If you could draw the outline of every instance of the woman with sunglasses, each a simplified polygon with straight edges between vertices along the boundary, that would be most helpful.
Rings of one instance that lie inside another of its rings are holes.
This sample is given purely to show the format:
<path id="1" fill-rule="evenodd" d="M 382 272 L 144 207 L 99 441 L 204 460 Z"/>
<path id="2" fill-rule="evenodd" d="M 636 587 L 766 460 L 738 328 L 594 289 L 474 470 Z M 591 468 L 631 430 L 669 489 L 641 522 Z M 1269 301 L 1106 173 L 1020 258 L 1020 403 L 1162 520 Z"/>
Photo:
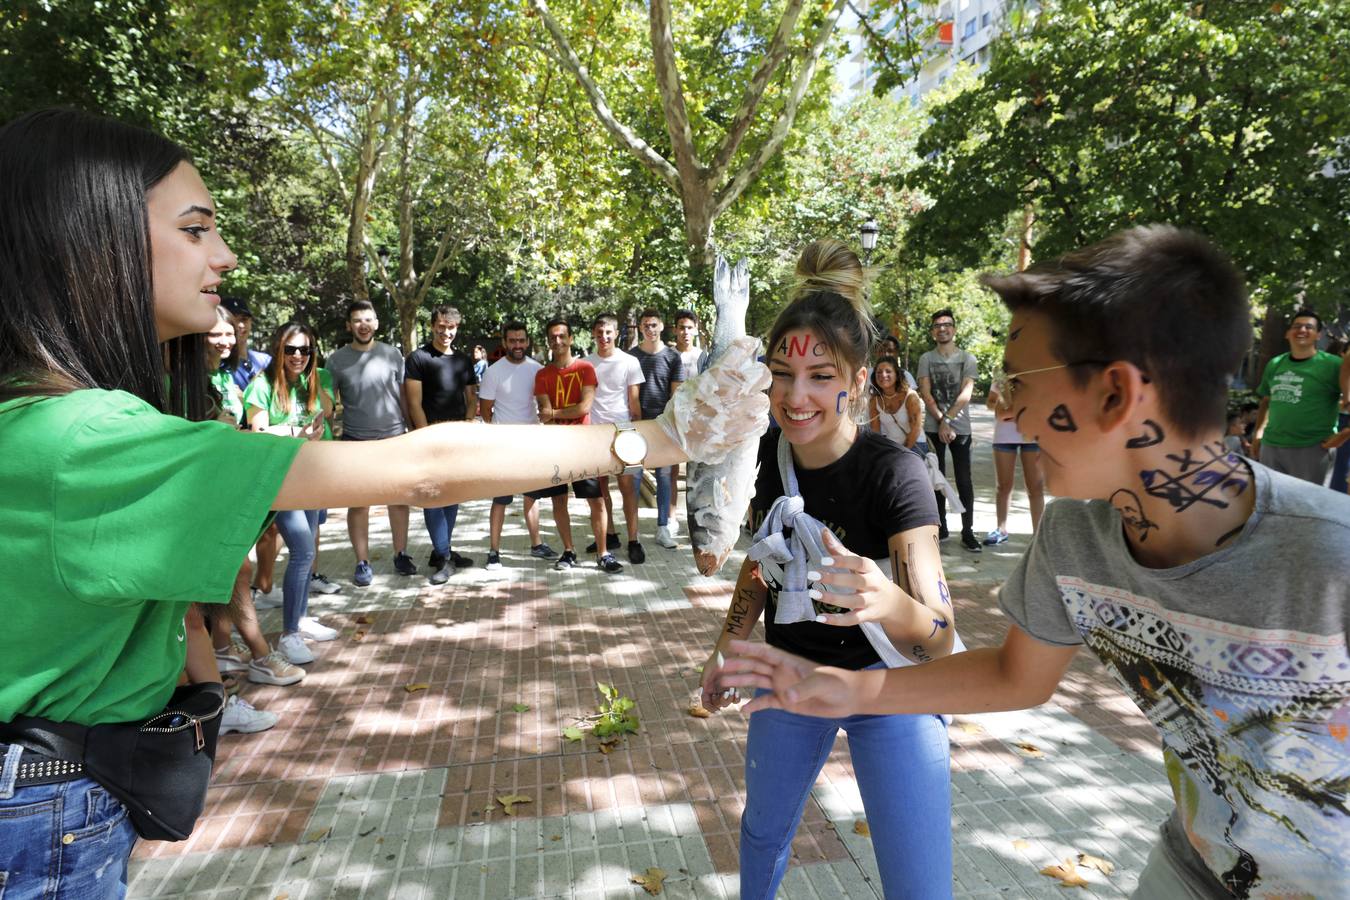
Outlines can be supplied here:
<path id="1" fill-rule="evenodd" d="M 317 367 L 315 334 L 307 325 L 290 321 L 279 327 L 269 348 L 273 358 L 265 370 L 250 383 L 243 396 L 249 426 L 253 431 L 314 440 L 331 439 L 328 421 L 333 409 L 333 386 L 327 371 Z M 283 630 L 277 646 L 293 665 L 305 665 L 315 660 L 304 640 L 333 641 L 339 633 L 308 615 L 308 603 L 320 510 L 316 509 L 278 511 L 275 522 L 290 555 L 283 581 Z"/>

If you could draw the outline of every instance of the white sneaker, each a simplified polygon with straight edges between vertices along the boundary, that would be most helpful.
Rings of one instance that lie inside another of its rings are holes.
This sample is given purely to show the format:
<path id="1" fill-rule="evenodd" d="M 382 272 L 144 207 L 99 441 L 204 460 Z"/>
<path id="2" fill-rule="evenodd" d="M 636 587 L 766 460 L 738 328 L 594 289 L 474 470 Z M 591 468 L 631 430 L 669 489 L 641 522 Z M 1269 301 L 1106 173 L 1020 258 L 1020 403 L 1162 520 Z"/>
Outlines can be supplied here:
<path id="1" fill-rule="evenodd" d="M 335 640 L 339 634 L 338 630 L 324 625 L 314 617 L 302 617 L 299 622 L 299 633 L 305 638 L 319 642 L 325 642 Z"/>
<path id="2" fill-rule="evenodd" d="M 305 671 L 298 666 L 291 664 L 280 650 L 274 650 L 266 656 L 248 663 L 248 678 L 250 682 L 284 686 L 300 682 L 305 676 Z"/>
<path id="3" fill-rule="evenodd" d="M 330 581 L 321 573 L 316 573 L 311 575 L 310 584 L 310 592 L 328 595 L 334 594 L 340 591 L 340 586 L 335 584 Z"/>
<path id="4" fill-rule="evenodd" d="M 265 593 L 255 588 L 251 588 L 251 596 L 255 609 L 261 610 L 281 608 L 282 604 L 282 599 L 278 596 L 274 597 L 275 591 L 270 591 Z"/>
<path id="5" fill-rule="evenodd" d="M 232 635 L 230 645 L 223 649 L 214 650 L 218 671 L 222 674 L 226 674 L 244 671 L 248 668 L 248 664 L 251 660 L 251 654 L 247 647 L 236 637 Z"/>
<path id="6" fill-rule="evenodd" d="M 655 540 L 658 545 L 667 549 L 674 549 L 677 545 L 673 538 L 669 526 L 658 526 L 656 533 Z"/>
<path id="7" fill-rule="evenodd" d="M 278 643 L 278 648 L 284 655 L 289 662 L 295 665 L 302 665 L 311 663 L 316 659 L 305 643 L 301 634 L 297 632 L 282 635 Z"/>
<path id="8" fill-rule="evenodd" d="M 272 728 L 278 721 L 278 715 L 256 709 L 245 700 L 235 695 L 227 699 L 222 716 L 219 733 L 226 734 L 233 732 L 244 733 L 256 733 Z"/>

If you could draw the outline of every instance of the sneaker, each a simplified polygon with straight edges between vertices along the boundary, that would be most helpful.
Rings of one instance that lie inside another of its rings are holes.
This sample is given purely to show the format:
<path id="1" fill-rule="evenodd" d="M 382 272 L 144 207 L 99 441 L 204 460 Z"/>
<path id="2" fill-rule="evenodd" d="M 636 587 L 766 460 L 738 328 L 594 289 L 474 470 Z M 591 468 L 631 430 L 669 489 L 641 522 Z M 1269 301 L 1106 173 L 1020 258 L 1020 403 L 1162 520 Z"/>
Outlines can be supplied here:
<path id="1" fill-rule="evenodd" d="M 975 536 L 972 531 L 966 530 L 961 533 L 961 543 L 964 549 L 973 553 L 980 553 L 982 549 L 980 542 Z"/>
<path id="2" fill-rule="evenodd" d="M 336 629 L 323 625 L 316 617 L 309 616 L 299 619 L 299 633 L 305 638 L 319 642 L 327 642 L 336 639 L 339 633 Z"/>
<path id="3" fill-rule="evenodd" d="M 605 553 L 598 561 L 597 565 L 604 571 L 610 574 L 614 574 L 622 571 L 623 567 L 615 558 L 611 553 Z"/>
<path id="4" fill-rule="evenodd" d="M 353 584 L 359 587 L 369 586 L 373 580 L 373 571 L 368 561 L 362 560 L 357 563 L 353 577 Z"/>
<path id="5" fill-rule="evenodd" d="M 455 569 L 460 569 L 472 567 L 474 563 L 472 559 L 462 555 L 452 550 L 449 554 L 449 561 L 454 564 Z"/>
<path id="6" fill-rule="evenodd" d="M 251 588 L 251 597 L 254 607 L 258 610 L 274 609 L 282 607 L 282 600 L 279 596 L 273 597 L 274 591 L 263 592 L 256 588 Z"/>
<path id="7" fill-rule="evenodd" d="M 628 542 L 627 549 L 627 555 L 630 562 L 634 564 L 641 564 L 645 562 L 645 551 L 640 541 L 633 540 Z"/>
<path id="8" fill-rule="evenodd" d="M 435 585 L 441 585 L 446 583 L 456 572 L 456 567 L 450 561 L 445 561 L 440 568 L 428 577 L 428 583 Z"/>
<path id="9" fill-rule="evenodd" d="M 983 543 L 987 546 L 994 546 L 1005 542 L 1009 540 L 1009 536 L 1007 532 L 997 528 L 989 532 Z"/>
<path id="10" fill-rule="evenodd" d="M 301 665 L 311 663 L 316 659 L 309 649 L 300 633 L 295 632 L 282 635 L 278 642 L 278 649 L 292 665 Z"/>
<path id="11" fill-rule="evenodd" d="M 658 526 L 656 531 L 655 540 L 658 545 L 667 549 L 673 549 L 677 546 L 674 540 L 669 526 Z"/>
<path id="12" fill-rule="evenodd" d="M 577 563 L 577 557 L 574 551 L 566 549 L 554 564 L 554 569 L 561 571 L 568 570 L 574 567 Z"/>
<path id="13" fill-rule="evenodd" d="M 530 555 L 535 558 L 542 559 L 553 559 L 559 555 L 546 543 L 540 543 L 532 547 L 530 551 Z"/>
<path id="14" fill-rule="evenodd" d="M 233 732 L 244 733 L 254 733 L 268 730 L 276 725 L 279 717 L 275 714 L 255 709 L 249 702 L 237 696 L 231 696 L 226 700 L 219 727 L 219 733 L 223 735 Z"/>
<path id="15" fill-rule="evenodd" d="M 340 591 L 340 587 L 330 581 L 321 573 L 315 573 L 311 575 L 310 584 L 310 592 L 328 595 L 334 594 Z"/>
<path id="16" fill-rule="evenodd" d="M 944 541 L 953 535 L 947 527 L 947 522 L 938 522 L 938 541 Z"/>
<path id="17" fill-rule="evenodd" d="M 400 552 L 395 554 L 394 563 L 394 567 L 399 574 L 406 576 L 411 576 L 417 574 L 417 566 L 410 556 L 405 552 Z"/>
<path id="18" fill-rule="evenodd" d="M 611 551 L 616 550 L 620 548 L 620 542 L 616 533 L 608 533 L 606 537 L 606 550 Z M 593 541 L 587 547 L 585 552 L 589 554 L 597 552 L 597 544 Z"/>
<path id="19" fill-rule="evenodd" d="M 244 644 L 236 637 L 232 636 L 230 645 L 225 648 L 215 650 L 215 656 L 218 670 L 222 674 L 245 671 L 252 657 L 250 652 Z"/>
<path id="20" fill-rule="evenodd" d="M 305 670 L 291 664 L 280 650 L 274 650 L 261 659 L 250 662 L 248 666 L 248 681 L 258 683 L 284 686 L 299 682 L 305 675 Z"/>
<path id="21" fill-rule="evenodd" d="M 434 570 L 442 568 L 446 561 L 446 556 L 433 549 L 428 561 L 428 566 Z"/>
<path id="22" fill-rule="evenodd" d="M 485 569 L 493 571 L 502 569 L 499 552 L 495 550 L 490 550 L 487 556 L 485 565 Z"/>

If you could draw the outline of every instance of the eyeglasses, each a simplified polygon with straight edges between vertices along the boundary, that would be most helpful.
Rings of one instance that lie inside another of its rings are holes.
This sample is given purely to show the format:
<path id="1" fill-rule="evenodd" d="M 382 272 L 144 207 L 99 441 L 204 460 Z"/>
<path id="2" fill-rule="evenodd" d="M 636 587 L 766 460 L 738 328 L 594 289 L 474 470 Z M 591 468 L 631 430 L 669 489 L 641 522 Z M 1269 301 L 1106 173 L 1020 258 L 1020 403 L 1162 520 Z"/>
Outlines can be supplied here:
<path id="1" fill-rule="evenodd" d="M 1321 329 L 1316 324 L 1308 323 L 1297 323 L 1290 326 L 1290 331 L 1309 331 L 1316 332 Z"/>
<path id="2" fill-rule="evenodd" d="M 1001 370 L 994 373 L 993 386 L 999 394 L 1001 402 L 997 405 L 1002 409 L 1009 409 L 1013 404 L 1013 397 L 1017 386 L 1016 380 L 1031 375 L 1083 365 L 1102 367 L 1111 364 L 1107 361 L 1099 360 L 1081 360 L 1063 364 L 1018 372 L 1010 373 Z"/>
<path id="3" fill-rule="evenodd" d="M 296 346 L 286 345 L 283 348 L 284 355 L 289 356 L 296 355 L 304 357 L 309 357 L 312 353 L 312 348 L 307 345 Z"/>
<path id="4" fill-rule="evenodd" d="M 932 324 L 931 328 L 935 330 L 941 328 L 950 328 L 954 329 L 954 322 L 938 322 Z"/>

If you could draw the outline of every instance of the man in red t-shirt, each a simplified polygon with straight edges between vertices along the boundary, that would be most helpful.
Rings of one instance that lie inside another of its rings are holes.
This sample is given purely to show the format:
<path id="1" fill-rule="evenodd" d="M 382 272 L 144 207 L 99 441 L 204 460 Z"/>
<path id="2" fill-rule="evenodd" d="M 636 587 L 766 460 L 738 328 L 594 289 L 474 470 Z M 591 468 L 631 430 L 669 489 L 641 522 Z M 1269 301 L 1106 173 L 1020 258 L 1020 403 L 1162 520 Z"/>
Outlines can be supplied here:
<path id="1" fill-rule="evenodd" d="M 589 362 L 574 359 L 571 352 L 572 338 L 570 324 L 558 317 L 546 325 L 546 338 L 552 359 L 535 376 L 535 392 L 541 424 L 589 424 L 591 407 L 597 383 L 595 371 Z M 575 496 L 588 501 L 593 531 L 597 542 L 599 567 L 612 574 L 622 570 L 622 565 L 604 549 L 606 523 L 598 472 L 591 473 L 562 470 L 560 464 L 556 475 L 557 483 L 570 482 Z M 554 566 L 559 570 L 571 569 L 578 561 L 572 543 L 570 516 L 564 503 L 555 507 L 555 520 L 566 549 Z"/>

